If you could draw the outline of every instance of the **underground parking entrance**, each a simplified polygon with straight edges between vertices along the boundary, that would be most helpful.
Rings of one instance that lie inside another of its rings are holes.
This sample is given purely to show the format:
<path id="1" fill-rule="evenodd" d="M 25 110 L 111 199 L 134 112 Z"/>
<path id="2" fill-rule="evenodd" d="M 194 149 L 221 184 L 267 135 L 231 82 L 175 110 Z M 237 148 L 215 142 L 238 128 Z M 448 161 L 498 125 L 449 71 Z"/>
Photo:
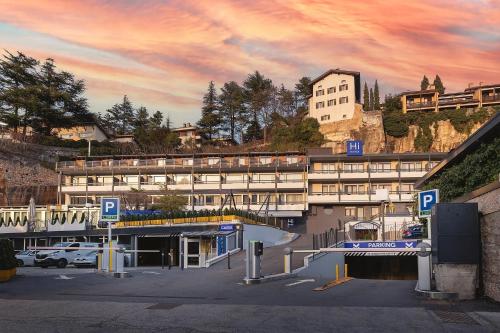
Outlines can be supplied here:
<path id="1" fill-rule="evenodd" d="M 157 235 L 152 236 L 146 235 L 148 236 L 139 236 L 137 240 L 138 244 L 137 262 L 138 266 L 162 266 L 162 258 L 161 251 L 165 253 L 164 260 L 164 265 L 179 266 L 179 236 L 167 236 Z"/>
<path id="2" fill-rule="evenodd" d="M 363 279 L 401 280 L 418 280 L 418 260 L 416 255 L 382 255 L 350 254 L 346 253 L 345 258 L 345 262 L 348 266 L 349 276 L 356 278 Z"/>

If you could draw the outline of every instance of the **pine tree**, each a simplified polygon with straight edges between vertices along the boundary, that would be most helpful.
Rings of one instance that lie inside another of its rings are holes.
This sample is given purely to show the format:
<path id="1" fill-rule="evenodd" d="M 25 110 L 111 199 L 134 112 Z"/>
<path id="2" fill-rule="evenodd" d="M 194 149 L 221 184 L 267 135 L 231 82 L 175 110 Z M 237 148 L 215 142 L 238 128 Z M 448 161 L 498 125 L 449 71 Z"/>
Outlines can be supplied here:
<path id="1" fill-rule="evenodd" d="M 364 84 L 363 97 L 363 109 L 366 111 L 368 111 L 370 107 L 370 100 L 368 87 L 366 82 L 366 80 Z"/>
<path id="2" fill-rule="evenodd" d="M 373 90 L 374 89 L 370 88 L 369 95 L 369 109 L 370 111 L 374 110 L 374 97 Z"/>
<path id="3" fill-rule="evenodd" d="M 270 115 L 271 113 L 268 107 L 272 94 L 274 88 L 271 80 L 266 78 L 257 71 L 248 75 L 247 79 L 243 82 L 245 102 L 245 105 L 251 114 L 251 121 L 244 139 L 247 141 L 258 140 L 262 138 L 266 141 L 267 137 L 267 129 L 270 124 Z M 263 137 L 261 133 L 260 134 L 262 128 L 259 120 L 262 120 L 264 127 Z"/>
<path id="4" fill-rule="evenodd" d="M 294 94 L 297 108 L 301 107 L 307 109 L 308 107 L 308 97 L 313 94 L 312 93 L 312 88 L 311 84 L 312 80 L 308 77 L 302 77 L 299 81 L 295 86 Z"/>
<path id="5" fill-rule="evenodd" d="M 444 94 L 445 90 L 445 88 L 443 84 L 439 75 L 436 75 L 436 76 L 434 80 L 434 85 L 435 89 L 440 93 L 438 94 Z"/>
<path id="6" fill-rule="evenodd" d="M 379 110 L 380 108 L 380 98 L 379 91 L 378 82 L 377 80 L 375 81 L 373 97 L 374 101 L 373 102 L 373 109 L 375 110 Z"/>
<path id="7" fill-rule="evenodd" d="M 110 116 L 107 118 L 111 130 L 117 134 L 128 134 L 132 132 L 134 128 L 135 116 L 135 112 L 132 104 L 126 95 L 124 95 L 122 103 L 116 104 L 110 109 L 107 110 Z"/>
<path id="8" fill-rule="evenodd" d="M 204 96 L 203 99 L 202 114 L 201 118 L 197 123 L 200 129 L 208 138 L 210 141 L 217 134 L 219 129 L 220 123 L 219 111 L 217 107 L 217 94 L 215 86 L 213 81 L 210 81 L 207 92 Z"/>
<path id="9" fill-rule="evenodd" d="M 244 101 L 243 90 L 235 81 L 231 81 L 225 83 L 221 89 L 221 93 L 218 98 L 221 118 L 221 130 L 229 135 L 232 141 L 236 141 L 237 135 L 241 130 L 245 123 L 247 123 L 246 115 L 246 110 L 244 106 Z"/>
<path id="10" fill-rule="evenodd" d="M 428 78 L 424 75 L 420 86 L 421 90 L 427 90 L 429 86 L 430 83 L 429 82 Z"/>

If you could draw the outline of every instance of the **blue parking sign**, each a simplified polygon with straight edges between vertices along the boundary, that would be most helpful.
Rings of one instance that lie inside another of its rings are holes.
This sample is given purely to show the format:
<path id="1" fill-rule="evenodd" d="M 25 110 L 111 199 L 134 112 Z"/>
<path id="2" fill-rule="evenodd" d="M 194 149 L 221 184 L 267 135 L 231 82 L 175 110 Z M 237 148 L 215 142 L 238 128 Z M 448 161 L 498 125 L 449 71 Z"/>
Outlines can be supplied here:
<path id="1" fill-rule="evenodd" d="M 438 189 L 432 189 L 434 190 L 423 191 L 418 193 L 418 205 L 419 217 L 430 217 L 431 215 L 431 210 L 433 206 L 439 202 L 439 193 Z"/>
<path id="2" fill-rule="evenodd" d="M 100 220 L 104 222 L 116 222 L 120 220 L 120 199 L 117 197 L 110 197 L 106 198 L 102 198 L 101 201 L 101 216 Z"/>
<path id="3" fill-rule="evenodd" d="M 351 140 L 346 142 L 346 148 L 347 156 L 362 156 L 363 154 L 363 142 L 359 140 Z"/>

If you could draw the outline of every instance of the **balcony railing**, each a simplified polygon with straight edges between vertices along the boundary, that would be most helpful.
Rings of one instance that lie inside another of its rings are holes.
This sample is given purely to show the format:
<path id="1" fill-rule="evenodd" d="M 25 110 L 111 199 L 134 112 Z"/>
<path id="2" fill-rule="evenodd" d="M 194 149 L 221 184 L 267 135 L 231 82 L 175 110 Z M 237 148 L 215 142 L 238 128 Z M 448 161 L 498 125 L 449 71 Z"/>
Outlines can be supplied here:
<path id="1" fill-rule="evenodd" d="M 500 94 L 493 94 L 495 95 L 491 95 L 483 96 L 482 99 L 483 102 L 487 102 L 500 101 Z"/>
<path id="2" fill-rule="evenodd" d="M 112 169 L 163 168 L 169 169 L 176 168 L 212 168 L 216 169 L 221 168 L 250 167 L 298 167 L 305 166 L 306 160 L 305 156 L 299 156 L 289 159 L 272 156 L 265 158 L 258 157 L 230 158 L 222 158 L 218 159 L 210 158 L 199 158 L 153 159 L 137 159 L 111 160 L 86 161 L 82 160 L 72 161 L 63 161 L 57 163 L 57 169 L 78 170 L 88 169 L 92 170 L 97 169 Z"/>
<path id="3" fill-rule="evenodd" d="M 480 101 L 470 98 L 457 98 L 455 99 L 449 99 L 439 100 L 439 106 L 449 105 L 462 104 L 476 103 L 477 105 L 479 102 Z"/>
<path id="4" fill-rule="evenodd" d="M 375 168 L 365 168 L 356 170 L 348 169 L 313 170 L 310 170 L 310 173 L 317 174 L 323 174 L 344 173 L 361 173 L 365 172 L 376 173 L 385 173 L 400 172 L 398 171 L 405 172 L 426 172 L 430 170 L 430 167 L 399 167 L 397 168 L 392 168 L 388 169 L 382 168 L 381 169 Z"/>
<path id="5" fill-rule="evenodd" d="M 311 191 L 307 194 L 310 195 L 319 196 L 322 195 L 366 195 L 370 194 L 371 195 L 375 195 L 377 191 L 373 190 L 370 190 L 372 191 L 360 191 L 356 192 L 348 191 Z M 398 194 L 396 195 L 403 194 L 413 194 L 417 193 L 417 191 L 411 190 L 406 191 L 402 190 L 400 191 L 389 191 L 389 194 Z"/>
<path id="6" fill-rule="evenodd" d="M 427 102 L 423 102 L 407 103 L 406 105 L 408 109 L 415 108 L 426 108 L 435 107 L 436 105 L 437 104 L 433 101 L 425 101 Z"/>

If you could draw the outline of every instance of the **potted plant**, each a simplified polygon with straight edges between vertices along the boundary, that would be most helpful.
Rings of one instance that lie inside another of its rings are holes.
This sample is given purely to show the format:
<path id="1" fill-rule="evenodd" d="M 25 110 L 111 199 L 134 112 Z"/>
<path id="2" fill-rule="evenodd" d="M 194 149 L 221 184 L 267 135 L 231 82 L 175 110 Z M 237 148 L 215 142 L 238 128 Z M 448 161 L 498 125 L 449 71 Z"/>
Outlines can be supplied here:
<path id="1" fill-rule="evenodd" d="M 9 240 L 5 239 L 0 239 L 0 282 L 4 282 L 9 281 L 12 277 L 16 275 L 16 270 L 17 262 L 15 256 L 14 250 L 12 244 Z"/>

